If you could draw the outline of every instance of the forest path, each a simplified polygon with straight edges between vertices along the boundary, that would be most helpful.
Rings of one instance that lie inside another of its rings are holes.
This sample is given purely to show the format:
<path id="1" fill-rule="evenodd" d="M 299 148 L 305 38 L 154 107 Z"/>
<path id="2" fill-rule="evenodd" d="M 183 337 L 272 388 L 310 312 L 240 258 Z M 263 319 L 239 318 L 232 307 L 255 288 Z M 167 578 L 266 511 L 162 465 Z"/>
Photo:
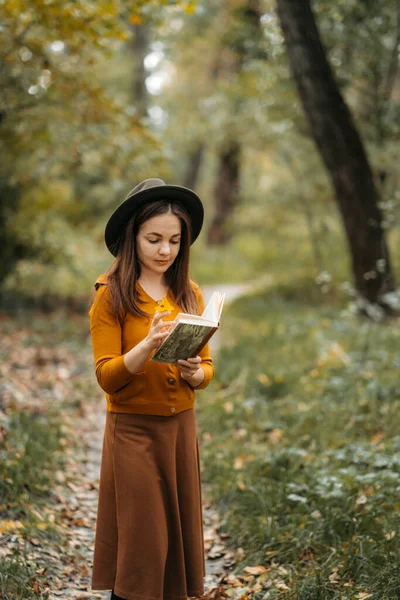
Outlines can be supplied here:
<path id="1" fill-rule="evenodd" d="M 78 450 L 67 464 L 66 480 L 73 476 L 75 483 L 57 486 L 57 494 L 67 514 L 74 517 L 68 524 L 66 545 L 68 550 L 65 556 L 57 558 L 44 550 L 48 560 L 52 563 L 52 569 L 58 571 L 57 577 L 52 577 L 49 600 L 66 600 L 90 598 L 109 599 L 110 591 L 91 591 L 90 584 L 94 543 L 100 469 L 105 420 L 104 404 L 100 402 L 89 402 L 82 410 L 83 414 L 77 418 L 76 414 L 66 415 L 66 426 L 77 442 L 76 446 Z M 229 567 L 234 563 L 233 553 L 226 550 L 224 542 L 218 533 L 219 516 L 209 499 L 207 489 L 203 486 L 204 537 L 206 556 L 206 569 L 205 588 L 206 594 L 215 589 L 221 581 L 230 571 Z M 271 282 L 271 276 L 266 276 L 253 282 L 240 284 L 209 286 L 202 287 L 206 305 L 214 290 L 226 293 L 226 305 L 236 298 Z M 215 354 L 218 350 L 220 343 L 220 331 L 211 340 L 211 351 Z M 65 564 L 71 553 L 74 558 L 70 562 L 74 563 L 74 567 L 70 568 Z"/>

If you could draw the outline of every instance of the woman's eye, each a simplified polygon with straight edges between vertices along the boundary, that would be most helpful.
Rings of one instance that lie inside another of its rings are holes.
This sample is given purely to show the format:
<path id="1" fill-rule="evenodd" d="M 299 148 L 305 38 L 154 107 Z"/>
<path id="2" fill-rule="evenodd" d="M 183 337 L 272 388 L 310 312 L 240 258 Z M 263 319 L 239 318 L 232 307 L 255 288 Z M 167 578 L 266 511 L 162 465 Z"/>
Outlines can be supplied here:
<path id="1" fill-rule="evenodd" d="M 153 244 L 158 243 L 158 240 L 149 240 L 148 239 L 149 243 Z M 181 243 L 178 241 L 171 241 L 170 243 L 174 245 Z"/>

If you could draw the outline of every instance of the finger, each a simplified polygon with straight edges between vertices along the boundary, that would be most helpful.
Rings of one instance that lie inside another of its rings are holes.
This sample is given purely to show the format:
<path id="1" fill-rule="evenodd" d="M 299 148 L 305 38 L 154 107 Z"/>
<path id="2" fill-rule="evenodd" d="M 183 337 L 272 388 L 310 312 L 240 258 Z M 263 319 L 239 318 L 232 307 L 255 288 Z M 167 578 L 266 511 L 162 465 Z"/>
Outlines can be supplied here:
<path id="1" fill-rule="evenodd" d="M 186 366 L 194 367 L 192 366 L 197 365 L 201 362 L 201 358 L 197 359 L 197 357 L 195 358 L 189 358 L 186 360 L 181 359 L 181 360 L 178 361 L 178 364 L 183 364 Z"/>
<path id="2" fill-rule="evenodd" d="M 187 367 L 181 365 L 181 366 L 178 367 L 181 373 L 184 373 L 190 375 L 194 375 L 197 371 L 197 369 L 194 370 L 194 369 Z"/>
<path id="3" fill-rule="evenodd" d="M 175 322 L 173 321 L 169 322 L 169 321 L 162 321 L 156 325 L 155 328 L 158 329 L 163 329 L 167 327 L 172 327 L 170 326 L 175 325 Z"/>
<path id="4" fill-rule="evenodd" d="M 185 378 L 189 378 L 193 376 L 195 374 L 193 373 L 192 373 L 184 371 L 180 371 L 180 375 Z"/>
<path id="5" fill-rule="evenodd" d="M 190 379 L 196 374 L 194 373 L 190 373 L 185 371 L 181 371 L 180 374 L 180 376 L 184 379 Z"/>
<path id="6" fill-rule="evenodd" d="M 163 317 L 168 315 L 171 314 L 171 311 L 165 311 L 161 312 L 156 312 L 153 318 L 153 323 L 156 323 L 162 319 Z"/>
<path id="7" fill-rule="evenodd" d="M 157 340 L 163 339 L 169 336 L 169 332 L 159 332 L 161 333 L 157 333 L 154 335 L 154 339 Z"/>
<path id="8" fill-rule="evenodd" d="M 190 363 L 187 363 L 189 362 L 183 359 L 179 359 L 177 363 L 179 367 L 180 366 L 189 367 L 190 365 Z"/>
<path id="9" fill-rule="evenodd" d="M 201 362 L 201 357 L 199 356 L 195 356 L 197 357 L 190 357 L 186 360 L 189 362 L 193 364 L 196 364 Z"/>
<path id="10" fill-rule="evenodd" d="M 186 373 L 190 372 L 194 372 L 193 369 L 192 369 L 189 367 L 181 365 L 178 366 L 178 367 L 182 372 L 186 372 Z"/>

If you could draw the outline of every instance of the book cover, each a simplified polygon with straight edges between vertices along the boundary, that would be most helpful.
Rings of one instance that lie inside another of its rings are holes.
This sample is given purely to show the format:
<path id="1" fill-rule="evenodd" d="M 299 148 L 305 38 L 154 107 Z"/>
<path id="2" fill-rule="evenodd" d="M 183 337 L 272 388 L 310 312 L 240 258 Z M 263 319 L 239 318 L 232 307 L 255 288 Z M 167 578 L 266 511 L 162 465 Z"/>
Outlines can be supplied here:
<path id="1" fill-rule="evenodd" d="M 192 315 L 184 313 L 180 313 L 175 320 L 177 322 L 168 336 L 154 354 L 150 360 L 155 362 L 174 363 L 181 359 L 186 360 L 191 357 L 195 357 L 207 343 L 212 336 L 218 329 L 220 325 L 219 321 L 225 297 L 225 295 L 218 292 L 214 292 L 209 302 L 202 315 Z"/>
<path id="2" fill-rule="evenodd" d="M 208 341 L 210 334 L 217 330 L 217 327 L 207 326 L 196 324 L 185 323 L 181 322 L 176 325 L 171 333 L 157 350 L 151 359 L 156 362 L 175 363 L 181 359 L 187 360 L 187 358 L 197 356 L 200 351 Z"/>

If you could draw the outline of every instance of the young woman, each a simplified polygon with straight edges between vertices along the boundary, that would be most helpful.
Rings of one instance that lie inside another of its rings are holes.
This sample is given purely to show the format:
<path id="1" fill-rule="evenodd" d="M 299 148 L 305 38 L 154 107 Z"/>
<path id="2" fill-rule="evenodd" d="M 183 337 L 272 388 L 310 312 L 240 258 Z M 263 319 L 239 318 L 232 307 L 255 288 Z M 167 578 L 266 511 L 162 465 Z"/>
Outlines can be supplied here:
<path id="1" fill-rule="evenodd" d="M 105 242 L 115 259 L 107 273 L 95 282 L 96 296 L 89 312 L 90 326 L 97 379 L 106 396 L 107 411 L 102 453 L 95 543 L 91 586 L 93 590 L 111 590 L 111 599 L 140 600 L 182 600 L 203 595 L 205 568 L 199 452 L 194 409 L 195 391 L 206 387 L 213 378 L 214 368 L 207 344 L 197 357 L 170 364 L 153 362 L 149 359 L 168 334 L 178 312 L 201 314 L 204 309 L 204 299 L 200 287 L 189 278 L 189 248 L 201 231 L 204 213 L 201 201 L 193 191 L 180 186 L 166 185 L 161 179 L 148 179 L 136 186 L 111 216 L 105 229 Z M 159 311 L 161 299 L 170 307 L 169 311 Z"/>

